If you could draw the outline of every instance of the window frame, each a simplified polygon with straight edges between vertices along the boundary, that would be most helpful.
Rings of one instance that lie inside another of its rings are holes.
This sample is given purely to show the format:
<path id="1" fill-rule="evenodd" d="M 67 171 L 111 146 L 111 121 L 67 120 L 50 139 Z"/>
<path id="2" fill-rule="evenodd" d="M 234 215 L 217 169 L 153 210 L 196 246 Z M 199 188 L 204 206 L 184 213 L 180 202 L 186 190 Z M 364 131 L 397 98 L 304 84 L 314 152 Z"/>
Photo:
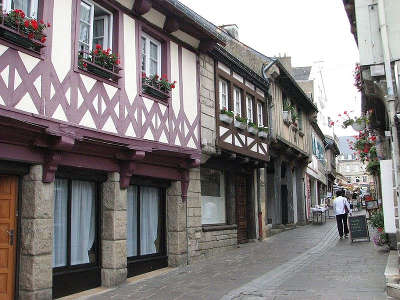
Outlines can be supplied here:
<path id="1" fill-rule="evenodd" d="M 145 32 L 142 32 L 140 36 L 141 47 L 140 48 L 140 64 L 142 67 L 143 63 L 143 57 L 142 50 L 143 42 L 143 38 L 145 38 L 146 42 L 146 49 L 145 47 L 146 53 L 145 52 L 146 60 L 146 67 L 144 71 L 146 74 L 146 76 L 153 76 L 151 75 L 150 74 L 151 63 L 150 50 L 150 44 L 152 43 L 156 45 L 157 45 L 157 72 L 156 74 L 161 77 L 162 73 L 162 60 L 163 62 L 162 53 L 162 42 L 161 42 L 155 38 Z M 141 71 L 143 72 L 143 70 L 141 67 Z"/>
<path id="2" fill-rule="evenodd" d="M 36 15 L 34 16 L 32 16 L 32 7 L 35 7 L 31 5 L 29 14 L 26 12 L 27 17 L 31 17 L 35 19 L 38 19 L 39 15 L 39 2 L 42 2 L 39 0 L 27 0 L 25 1 L 30 1 L 32 4 L 32 1 L 34 1 L 36 5 L 36 10 L 37 8 Z M 7 12 L 12 10 L 11 5 L 13 0 L 0 0 L 1 3 L 3 8 L 7 8 L 2 10 L 6 11 L 8 11 Z"/>
<path id="3" fill-rule="evenodd" d="M 259 127 L 264 127 L 264 110 L 263 103 L 259 101 L 257 101 L 257 122 Z M 260 116 L 260 111 L 261 113 L 261 119 Z"/>
<path id="4" fill-rule="evenodd" d="M 234 86 L 232 90 L 233 96 L 233 111 L 235 116 L 239 115 L 241 118 L 243 114 L 242 115 L 243 97 L 243 90 L 236 86 Z M 239 111 L 237 111 L 237 109 L 236 105 L 239 104 Z M 235 102 L 239 99 L 239 103 Z M 238 96 L 239 94 L 239 98 Z"/>
<path id="5" fill-rule="evenodd" d="M 109 4 L 102 0 L 74 0 L 75 9 L 74 9 L 72 18 L 73 18 L 75 28 L 74 29 L 74 33 L 72 37 L 73 40 L 72 55 L 73 56 L 72 63 L 73 70 L 78 73 L 81 73 L 94 79 L 108 84 L 121 89 L 120 83 L 123 76 L 120 74 L 118 80 L 109 80 L 87 71 L 82 69 L 78 65 L 79 61 L 78 57 L 80 49 L 80 43 L 79 39 L 80 35 L 80 26 L 81 6 L 81 2 L 90 3 L 98 6 L 102 9 L 109 13 L 111 17 L 109 26 L 111 27 L 109 35 L 110 37 L 110 42 L 112 53 L 118 54 L 119 48 L 119 33 L 121 29 L 119 25 L 120 13 L 115 7 Z M 92 34 L 92 38 L 90 38 L 90 43 L 93 43 L 93 27 L 91 30 Z M 123 65 L 120 65 L 121 70 Z M 121 59 L 122 63 L 123 61 L 122 57 Z M 89 51 L 91 50 L 89 47 Z"/>
<path id="6" fill-rule="evenodd" d="M 223 108 L 227 108 L 225 109 L 229 110 L 229 90 L 228 81 L 222 78 L 220 78 L 218 79 L 219 85 L 219 98 L 220 110 L 222 110 Z M 224 94 L 222 90 L 223 86 L 224 83 L 225 85 L 225 93 L 226 91 L 225 98 L 226 103 L 224 106 L 222 102 L 222 97 Z"/>
<path id="7" fill-rule="evenodd" d="M 220 187 L 219 185 L 220 191 L 220 195 L 219 197 L 209 196 L 204 196 L 200 193 L 202 209 L 202 219 L 201 217 L 202 226 L 213 225 L 226 225 L 227 223 L 227 212 L 226 203 L 227 205 L 226 196 L 226 183 L 227 181 L 225 177 L 226 177 L 224 170 L 221 170 L 209 168 L 202 168 L 205 169 L 209 169 L 220 172 Z M 221 223 L 222 222 L 208 223 L 203 223 L 203 218 L 204 214 L 203 209 L 203 201 L 207 200 L 211 200 L 212 199 L 218 199 L 218 201 L 223 201 L 223 204 L 224 214 L 222 218 L 225 220 Z M 201 186 L 201 181 L 200 184 Z"/>
<path id="8" fill-rule="evenodd" d="M 99 183 L 92 179 L 85 179 L 77 177 L 73 177 L 62 175 L 59 176 L 56 176 L 56 179 L 67 180 L 68 187 L 67 206 L 67 263 L 65 266 L 53 267 L 52 266 L 53 274 L 71 272 L 78 269 L 81 270 L 91 269 L 94 267 L 100 267 L 101 261 L 101 250 L 100 246 L 101 242 L 100 235 L 101 230 L 100 221 L 100 206 L 99 204 L 101 199 L 99 199 L 100 194 L 100 190 Z M 96 263 L 90 263 L 74 265 L 71 265 L 71 219 L 72 197 L 72 181 L 84 181 L 94 183 L 94 193 L 95 215 L 95 229 L 96 229 L 94 241 Z"/>
<path id="9" fill-rule="evenodd" d="M 255 113 L 254 104 L 254 100 L 255 102 L 253 95 L 246 93 L 246 110 L 247 118 L 249 122 L 256 123 L 254 120 L 254 111 Z M 249 107 L 249 103 L 251 104 Z"/>

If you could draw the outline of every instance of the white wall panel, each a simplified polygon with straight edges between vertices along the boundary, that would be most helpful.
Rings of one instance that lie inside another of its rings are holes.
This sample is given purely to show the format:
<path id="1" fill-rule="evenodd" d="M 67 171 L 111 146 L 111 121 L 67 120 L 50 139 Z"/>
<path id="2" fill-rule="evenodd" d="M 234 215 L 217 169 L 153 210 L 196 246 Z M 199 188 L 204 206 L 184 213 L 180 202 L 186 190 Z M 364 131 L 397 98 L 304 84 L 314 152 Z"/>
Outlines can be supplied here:
<path id="1" fill-rule="evenodd" d="M 198 112 L 198 102 L 197 79 L 197 63 L 196 54 L 184 48 L 182 50 L 182 62 L 183 70 L 182 68 L 183 86 L 183 100 L 185 113 L 190 123 L 192 124 L 197 116 Z"/>
<path id="2" fill-rule="evenodd" d="M 131 104 L 133 103 L 133 101 L 137 94 L 137 89 L 136 58 L 135 32 L 135 21 L 124 13 L 124 60 L 125 82 L 125 89 Z"/>

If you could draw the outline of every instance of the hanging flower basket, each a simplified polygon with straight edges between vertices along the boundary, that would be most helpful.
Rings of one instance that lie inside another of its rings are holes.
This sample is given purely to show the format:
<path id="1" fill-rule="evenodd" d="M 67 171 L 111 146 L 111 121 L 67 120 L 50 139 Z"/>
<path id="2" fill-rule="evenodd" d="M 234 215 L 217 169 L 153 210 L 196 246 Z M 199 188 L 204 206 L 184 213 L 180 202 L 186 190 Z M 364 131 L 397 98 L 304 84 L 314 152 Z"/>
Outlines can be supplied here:
<path id="1" fill-rule="evenodd" d="M 361 131 L 365 129 L 366 127 L 366 122 L 363 120 L 358 120 L 356 121 L 351 124 L 352 128 L 356 131 Z"/>

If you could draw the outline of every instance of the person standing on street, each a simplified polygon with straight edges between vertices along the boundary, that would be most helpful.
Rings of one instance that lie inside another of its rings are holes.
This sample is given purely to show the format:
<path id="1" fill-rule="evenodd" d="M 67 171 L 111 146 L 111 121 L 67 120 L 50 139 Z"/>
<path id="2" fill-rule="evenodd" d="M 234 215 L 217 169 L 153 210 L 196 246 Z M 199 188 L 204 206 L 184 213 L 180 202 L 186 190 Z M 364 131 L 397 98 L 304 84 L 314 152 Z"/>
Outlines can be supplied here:
<path id="1" fill-rule="evenodd" d="M 343 237 L 343 233 L 346 239 L 347 237 L 348 239 L 348 234 L 349 232 L 347 224 L 347 216 L 349 212 L 351 215 L 351 211 L 350 206 L 347 200 L 343 195 L 344 194 L 342 190 L 335 191 L 337 196 L 334 200 L 333 205 L 333 210 L 335 214 L 337 223 L 338 230 L 340 238 L 341 240 Z"/>

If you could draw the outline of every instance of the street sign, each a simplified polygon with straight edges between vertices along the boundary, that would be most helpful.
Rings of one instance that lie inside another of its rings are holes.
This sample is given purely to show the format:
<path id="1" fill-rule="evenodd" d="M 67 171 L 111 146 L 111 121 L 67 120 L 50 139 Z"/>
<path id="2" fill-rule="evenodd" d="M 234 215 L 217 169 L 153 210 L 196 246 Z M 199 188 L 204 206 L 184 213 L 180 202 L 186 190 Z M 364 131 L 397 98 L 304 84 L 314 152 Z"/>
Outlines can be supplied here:
<path id="1" fill-rule="evenodd" d="M 355 240 L 362 239 L 366 239 L 370 242 L 370 239 L 368 227 L 367 220 L 365 215 L 359 215 L 357 216 L 349 216 L 348 218 L 348 222 L 350 234 L 350 238 L 352 242 Z"/>

